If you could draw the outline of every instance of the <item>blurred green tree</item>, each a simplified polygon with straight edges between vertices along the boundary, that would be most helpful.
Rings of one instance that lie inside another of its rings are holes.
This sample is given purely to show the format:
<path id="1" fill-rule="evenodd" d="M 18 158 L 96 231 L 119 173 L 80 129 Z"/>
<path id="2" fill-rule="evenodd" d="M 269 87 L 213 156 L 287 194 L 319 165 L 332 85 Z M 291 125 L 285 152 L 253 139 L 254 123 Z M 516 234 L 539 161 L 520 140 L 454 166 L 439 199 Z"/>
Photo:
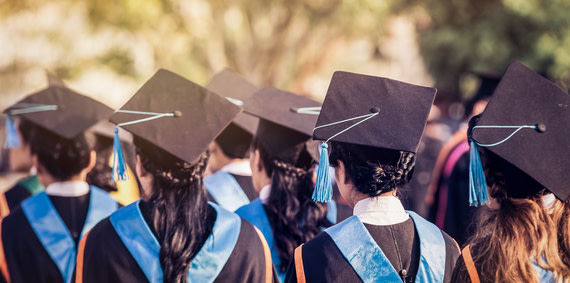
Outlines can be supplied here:
<path id="1" fill-rule="evenodd" d="M 427 69 L 434 78 L 440 99 L 459 99 L 461 91 L 461 77 L 467 73 L 476 72 L 502 74 L 511 60 L 517 59 L 533 69 L 546 75 L 567 89 L 570 84 L 570 18 L 568 14 L 570 7 L 570 1 L 560 0 L 504 0 L 500 1 L 490 0 L 471 1 L 467 0 L 406 0 L 394 3 L 393 9 L 397 13 L 408 13 L 419 10 L 426 12 L 420 17 L 416 17 L 418 25 L 418 42 Z"/>

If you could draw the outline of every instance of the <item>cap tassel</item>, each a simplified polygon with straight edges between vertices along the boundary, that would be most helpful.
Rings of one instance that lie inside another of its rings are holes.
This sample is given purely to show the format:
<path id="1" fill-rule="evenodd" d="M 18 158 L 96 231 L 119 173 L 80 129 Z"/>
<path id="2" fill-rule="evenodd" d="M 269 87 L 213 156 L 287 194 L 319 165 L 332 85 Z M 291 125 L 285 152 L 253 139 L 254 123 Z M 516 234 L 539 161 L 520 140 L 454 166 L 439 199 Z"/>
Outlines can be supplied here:
<path id="1" fill-rule="evenodd" d="M 316 186 L 313 192 L 312 199 L 317 202 L 329 202 L 332 198 L 332 185 L 330 175 L 329 165 L 328 147 L 327 143 L 323 143 L 320 158 L 317 174 Z"/>
<path id="2" fill-rule="evenodd" d="M 470 153 L 469 176 L 469 206 L 476 206 L 484 204 L 489 202 L 487 191 L 487 187 L 486 180 L 483 169 L 479 153 L 477 148 L 477 144 L 472 140 L 470 142 Z"/>
<path id="3" fill-rule="evenodd" d="M 114 128 L 113 151 L 113 168 L 112 181 L 121 181 L 128 180 L 128 176 L 127 172 L 126 165 L 121 146 L 121 144 L 118 133 L 118 128 Z"/>
<path id="4" fill-rule="evenodd" d="M 4 147 L 5 149 L 17 147 L 20 145 L 20 142 L 16 128 L 12 119 L 11 115 L 7 115 L 5 127 L 6 137 Z"/>

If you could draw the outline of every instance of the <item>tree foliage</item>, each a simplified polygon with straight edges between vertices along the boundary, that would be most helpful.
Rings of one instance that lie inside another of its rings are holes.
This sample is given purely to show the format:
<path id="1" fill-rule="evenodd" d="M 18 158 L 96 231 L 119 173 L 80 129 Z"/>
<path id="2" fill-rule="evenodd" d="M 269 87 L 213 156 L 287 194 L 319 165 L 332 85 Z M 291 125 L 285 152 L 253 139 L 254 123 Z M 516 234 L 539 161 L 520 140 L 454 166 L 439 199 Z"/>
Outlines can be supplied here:
<path id="1" fill-rule="evenodd" d="M 389 55 L 385 46 L 402 31 L 393 29 L 395 17 L 403 17 L 407 22 L 411 19 L 419 30 L 418 39 L 424 63 L 439 89 L 439 97 L 454 99 L 460 97 L 460 84 L 463 73 L 470 71 L 501 73 L 511 59 L 519 59 L 534 69 L 544 71 L 557 80 L 570 84 L 570 24 L 566 12 L 570 4 L 563 0 L 483 0 L 479 1 L 457 0 L 300 0 L 250 1 L 199 0 L 0 0 L 0 39 L 3 55 L 0 59 L 0 82 L 4 86 L 3 93 L 21 92 L 22 85 L 44 86 L 38 80 L 45 68 L 60 78 L 97 89 L 107 86 L 101 93 L 111 106 L 118 106 L 158 68 L 168 68 L 199 83 L 206 83 L 214 73 L 228 66 L 260 86 L 268 85 L 321 98 L 326 90 L 326 83 L 311 87 L 318 77 L 327 82 L 335 69 L 386 76 L 414 83 L 426 84 L 424 65 L 413 53 L 418 51 L 396 44 Z M 399 61 L 395 57 L 406 58 Z"/>
<path id="2" fill-rule="evenodd" d="M 392 8 L 399 13 L 406 13 L 412 6 L 426 11 L 429 16 L 428 20 L 422 22 L 418 34 L 421 51 L 427 68 L 434 77 L 441 94 L 454 98 L 459 95 L 461 76 L 466 73 L 476 72 L 502 74 L 512 59 L 517 59 L 537 71 L 547 75 L 564 86 L 570 85 L 570 18 L 568 14 L 570 2 L 562 0 L 504 0 L 500 1 L 488 0 L 473 1 L 465 0 L 408 0 L 400 2 Z"/>

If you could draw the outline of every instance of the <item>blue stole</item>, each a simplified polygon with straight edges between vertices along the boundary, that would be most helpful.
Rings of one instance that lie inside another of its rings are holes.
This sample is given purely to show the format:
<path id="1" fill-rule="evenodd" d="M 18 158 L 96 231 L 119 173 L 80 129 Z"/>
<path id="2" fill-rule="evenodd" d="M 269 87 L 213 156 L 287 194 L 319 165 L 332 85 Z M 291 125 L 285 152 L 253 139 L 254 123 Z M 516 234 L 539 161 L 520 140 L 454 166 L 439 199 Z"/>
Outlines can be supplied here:
<path id="1" fill-rule="evenodd" d="M 242 206 L 250 203 L 249 199 L 235 178 L 230 173 L 219 171 L 203 179 L 204 185 L 206 189 L 219 206 L 231 211 L 235 211 Z"/>
<path id="2" fill-rule="evenodd" d="M 77 247 L 66 225 L 61 218 L 48 196 L 44 191 L 23 201 L 21 207 L 28 221 L 44 248 L 50 256 L 57 266 L 62 275 L 64 282 L 71 282 L 76 262 Z M 118 208 L 118 203 L 105 192 L 94 186 L 90 186 L 90 196 L 88 212 L 81 233 L 80 239 L 101 220 L 109 215 Z"/>
<path id="3" fill-rule="evenodd" d="M 152 283 L 159 283 L 163 282 L 163 271 L 159 260 L 160 244 L 144 219 L 139 206 L 140 200 L 125 207 L 111 215 L 110 221 L 114 229 L 147 278 Z M 216 279 L 232 253 L 238 240 L 239 235 L 241 228 L 241 220 L 237 215 L 222 208 L 214 204 L 210 203 L 217 213 L 216 220 L 211 233 L 200 250 L 192 260 L 188 274 L 188 282 L 212 282 Z"/>
<path id="4" fill-rule="evenodd" d="M 537 262 L 533 260 L 533 268 L 535 269 L 539 276 L 539 282 L 543 283 L 547 282 L 550 283 L 554 283 L 555 281 L 554 275 L 551 270 L 546 270 L 542 268 L 535 263 Z"/>
<path id="5" fill-rule="evenodd" d="M 363 282 L 402 282 L 401 278 L 388 259 L 372 237 L 364 225 L 357 216 L 353 216 L 336 225 L 329 228 L 324 231 L 329 234 L 345 258 L 350 264 Z M 434 225 L 413 212 L 407 211 L 413 220 L 420 239 L 420 260 L 415 280 L 415 282 L 443 282 L 445 272 L 446 250 L 445 240 L 440 230 Z"/>
<path id="6" fill-rule="evenodd" d="M 237 210 L 236 213 L 243 218 L 248 221 L 260 230 L 264 236 L 270 249 L 273 263 L 277 270 L 277 273 L 280 282 L 284 282 L 286 272 L 282 272 L 278 271 L 278 268 L 281 264 L 281 260 L 274 242 L 274 239 L 271 225 L 262 204 L 261 200 L 257 198 L 248 205 L 242 207 Z M 337 213 L 337 207 L 335 201 L 330 201 L 328 204 L 328 210 L 327 217 L 333 224 L 336 223 Z"/>

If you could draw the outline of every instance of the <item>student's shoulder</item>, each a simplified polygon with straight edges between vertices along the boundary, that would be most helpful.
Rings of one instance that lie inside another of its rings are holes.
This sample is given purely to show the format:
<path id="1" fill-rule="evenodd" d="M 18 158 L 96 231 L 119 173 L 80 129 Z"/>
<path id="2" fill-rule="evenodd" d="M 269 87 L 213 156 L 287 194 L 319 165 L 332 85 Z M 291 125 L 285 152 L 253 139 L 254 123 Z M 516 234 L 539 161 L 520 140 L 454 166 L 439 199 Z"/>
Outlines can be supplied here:
<path id="1" fill-rule="evenodd" d="M 96 246 L 100 244 L 106 243 L 111 235 L 117 235 L 110 220 L 110 216 L 103 219 L 92 228 L 87 235 L 87 240 L 86 245 L 91 245 Z"/>

